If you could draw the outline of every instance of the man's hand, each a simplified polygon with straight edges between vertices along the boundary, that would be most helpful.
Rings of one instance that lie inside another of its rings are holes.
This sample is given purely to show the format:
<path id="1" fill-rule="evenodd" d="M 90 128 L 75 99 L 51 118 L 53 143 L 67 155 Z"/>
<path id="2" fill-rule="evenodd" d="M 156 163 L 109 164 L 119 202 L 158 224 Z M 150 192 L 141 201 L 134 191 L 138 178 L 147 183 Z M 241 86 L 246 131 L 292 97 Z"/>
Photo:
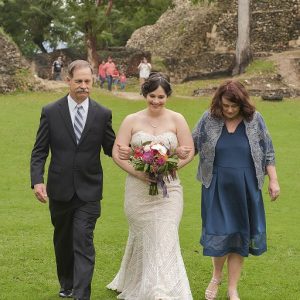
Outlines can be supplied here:
<path id="1" fill-rule="evenodd" d="M 47 203 L 48 195 L 47 197 L 46 187 L 44 183 L 42 183 L 34 185 L 34 193 L 37 199 L 42 203 Z"/>
<path id="2" fill-rule="evenodd" d="M 180 159 L 186 159 L 191 151 L 192 151 L 192 148 L 188 146 L 179 146 L 178 148 L 177 146 L 176 153 Z"/>
<path id="3" fill-rule="evenodd" d="M 123 160 L 128 160 L 130 158 L 131 148 L 129 146 L 125 145 L 117 144 L 118 148 L 118 154 L 120 159 Z"/>

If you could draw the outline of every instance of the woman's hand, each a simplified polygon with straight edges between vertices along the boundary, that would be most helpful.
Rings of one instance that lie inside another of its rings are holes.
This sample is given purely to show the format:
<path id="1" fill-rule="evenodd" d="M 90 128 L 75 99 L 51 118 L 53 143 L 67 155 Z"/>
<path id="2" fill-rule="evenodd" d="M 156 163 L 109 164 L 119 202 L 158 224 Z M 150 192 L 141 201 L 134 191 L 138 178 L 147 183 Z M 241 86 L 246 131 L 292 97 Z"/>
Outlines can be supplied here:
<path id="1" fill-rule="evenodd" d="M 278 197 L 280 193 L 280 189 L 279 184 L 277 178 L 277 174 L 276 169 L 274 165 L 268 165 L 266 168 L 269 178 L 269 182 L 268 191 L 272 201 L 275 201 Z"/>
<path id="2" fill-rule="evenodd" d="M 180 159 L 186 159 L 191 151 L 193 150 L 193 148 L 189 146 L 179 146 L 178 148 L 177 146 L 176 153 Z"/>
<path id="3" fill-rule="evenodd" d="M 279 184 L 277 179 L 273 179 L 269 180 L 269 182 L 268 191 L 271 198 L 271 201 L 275 201 L 279 196 L 280 192 L 280 189 Z"/>
<path id="4" fill-rule="evenodd" d="M 141 171 L 134 171 L 134 173 L 132 175 L 141 180 L 147 183 L 156 182 L 156 180 L 152 178 L 149 177 L 149 174 L 146 173 Z"/>
<path id="5" fill-rule="evenodd" d="M 131 148 L 129 146 L 125 145 L 117 144 L 118 148 L 118 153 L 119 159 L 124 160 L 129 160 L 131 152 Z"/>

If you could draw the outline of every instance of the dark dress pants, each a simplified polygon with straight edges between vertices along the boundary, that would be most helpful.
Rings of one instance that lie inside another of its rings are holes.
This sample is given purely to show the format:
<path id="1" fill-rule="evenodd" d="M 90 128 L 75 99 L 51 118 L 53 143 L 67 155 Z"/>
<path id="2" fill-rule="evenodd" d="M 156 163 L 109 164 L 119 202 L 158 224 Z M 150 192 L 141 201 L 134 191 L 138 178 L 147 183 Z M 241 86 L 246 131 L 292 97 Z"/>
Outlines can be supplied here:
<path id="1" fill-rule="evenodd" d="M 51 220 L 54 227 L 54 234 L 53 239 L 55 251 L 58 278 L 62 289 L 66 290 L 73 289 L 74 297 L 82 299 L 90 299 L 91 289 L 91 283 L 94 269 L 95 259 L 95 251 L 93 241 L 93 232 L 101 210 L 100 205 L 100 201 L 92 202 L 86 202 L 82 201 L 75 195 L 69 202 L 53 201 L 50 200 L 50 206 Z"/>
<path id="2" fill-rule="evenodd" d="M 112 87 L 113 79 L 111 75 L 108 75 L 106 79 L 107 79 L 108 89 L 110 92 L 112 89 Z"/>

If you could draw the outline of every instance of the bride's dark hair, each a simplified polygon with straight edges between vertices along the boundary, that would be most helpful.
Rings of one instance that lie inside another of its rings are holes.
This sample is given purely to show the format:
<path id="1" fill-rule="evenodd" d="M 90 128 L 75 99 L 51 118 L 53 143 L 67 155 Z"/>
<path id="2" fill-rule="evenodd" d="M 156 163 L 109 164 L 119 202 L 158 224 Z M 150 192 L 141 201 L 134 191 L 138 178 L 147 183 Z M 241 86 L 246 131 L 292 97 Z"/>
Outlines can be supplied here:
<path id="1" fill-rule="evenodd" d="M 142 95 L 145 97 L 150 93 L 154 91 L 160 86 L 162 87 L 168 97 L 172 94 L 172 90 L 169 77 L 166 75 L 162 73 L 158 72 L 154 72 L 150 73 L 149 77 L 143 84 L 141 88 Z"/>

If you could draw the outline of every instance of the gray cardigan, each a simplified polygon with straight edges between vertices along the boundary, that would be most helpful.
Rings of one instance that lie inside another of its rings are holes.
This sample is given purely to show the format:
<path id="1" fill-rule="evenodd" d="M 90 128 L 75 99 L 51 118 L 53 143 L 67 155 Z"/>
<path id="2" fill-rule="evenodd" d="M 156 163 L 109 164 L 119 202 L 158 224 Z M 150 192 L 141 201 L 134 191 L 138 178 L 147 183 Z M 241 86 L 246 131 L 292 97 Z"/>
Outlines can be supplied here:
<path id="1" fill-rule="evenodd" d="M 198 168 L 197 179 L 201 181 L 205 187 L 209 188 L 213 175 L 213 167 L 215 155 L 215 148 L 222 131 L 224 124 L 224 120 L 212 117 L 210 111 L 206 111 L 203 115 L 194 129 L 192 134 L 195 147 L 195 151 L 199 153 L 199 164 Z M 263 185 L 266 172 L 266 166 L 271 165 L 275 165 L 275 155 L 272 141 L 265 124 L 263 118 L 260 113 L 256 111 L 254 114 L 253 119 L 249 122 L 244 120 L 246 134 L 249 141 L 250 148 L 255 168 L 258 185 L 258 188 L 261 189 Z"/>

